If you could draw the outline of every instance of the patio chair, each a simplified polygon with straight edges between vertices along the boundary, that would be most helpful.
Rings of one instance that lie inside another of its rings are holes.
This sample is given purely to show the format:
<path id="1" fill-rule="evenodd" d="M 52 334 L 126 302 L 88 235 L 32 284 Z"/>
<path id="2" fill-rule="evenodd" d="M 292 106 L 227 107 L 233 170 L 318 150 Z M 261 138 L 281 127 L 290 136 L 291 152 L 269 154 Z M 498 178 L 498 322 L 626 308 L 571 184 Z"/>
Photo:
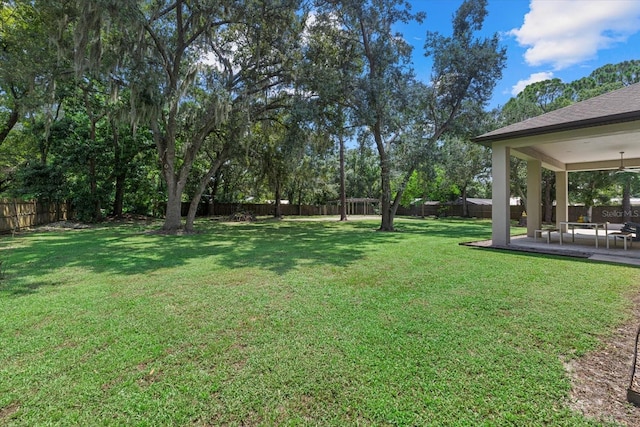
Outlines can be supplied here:
<path id="1" fill-rule="evenodd" d="M 633 235 L 632 241 L 640 241 L 640 232 L 639 234 L 640 227 L 640 223 L 632 222 L 626 222 L 623 227 L 620 231 L 622 233 L 632 233 Z"/>

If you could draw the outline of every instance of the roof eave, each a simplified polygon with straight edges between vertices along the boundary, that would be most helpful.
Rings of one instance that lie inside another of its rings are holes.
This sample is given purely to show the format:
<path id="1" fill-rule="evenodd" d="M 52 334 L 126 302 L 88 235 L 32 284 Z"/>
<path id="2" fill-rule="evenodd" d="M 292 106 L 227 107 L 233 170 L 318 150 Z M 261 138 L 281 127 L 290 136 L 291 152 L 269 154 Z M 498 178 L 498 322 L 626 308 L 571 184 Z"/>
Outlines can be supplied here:
<path id="1" fill-rule="evenodd" d="M 586 128 L 627 122 L 640 120 L 640 111 L 632 111 L 615 115 L 611 115 L 602 117 L 597 117 L 565 123 L 556 124 L 552 125 L 508 132 L 491 135 L 486 134 L 473 138 L 472 141 L 490 147 L 493 142 L 501 141 L 518 138 L 542 135 L 556 132 L 573 130 Z"/>

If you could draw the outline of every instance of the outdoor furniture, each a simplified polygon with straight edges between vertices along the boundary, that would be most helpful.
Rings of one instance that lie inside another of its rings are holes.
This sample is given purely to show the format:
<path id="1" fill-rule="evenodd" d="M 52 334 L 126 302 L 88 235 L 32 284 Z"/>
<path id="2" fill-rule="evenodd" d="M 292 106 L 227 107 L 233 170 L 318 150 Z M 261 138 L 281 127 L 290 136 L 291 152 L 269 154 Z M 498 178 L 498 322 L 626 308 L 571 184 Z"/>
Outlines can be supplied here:
<path id="1" fill-rule="evenodd" d="M 595 229 L 595 246 L 597 249 L 599 244 L 598 242 L 599 234 L 598 232 L 599 228 L 603 228 L 605 237 L 607 236 L 608 232 L 608 223 L 588 223 L 580 222 L 560 221 L 560 245 L 564 244 L 563 243 L 563 231 L 564 227 L 571 230 L 572 234 L 572 242 L 575 242 L 575 227 L 585 227 Z M 607 244 L 608 246 L 608 239 Z"/>
<path id="2" fill-rule="evenodd" d="M 552 232 L 558 231 L 558 229 L 556 228 L 541 228 L 543 229 L 538 229 L 534 231 L 534 241 L 536 241 L 538 237 L 542 238 L 543 234 L 546 233 L 546 240 L 548 245 L 550 242 L 550 237 Z"/>
<path id="3" fill-rule="evenodd" d="M 633 240 L 640 241 L 640 235 L 638 231 L 639 231 L 640 227 L 640 223 L 630 222 L 626 222 L 623 227 L 620 231 L 622 232 L 629 233 L 633 233 L 634 237 L 633 236 Z"/>
<path id="4" fill-rule="evenodd" d="M 614 248 L 616 245 L 616 241 L 619 239 L 623 239 L 624 245 L 624 250 L 627 250 L 627 242 L 629 242 L 629 246 L 632 246 L 633 236 L 634 235 L 630 232 L 625 232 L 622 231 L 618 232 L 613 232 L 608 234 L 607 237 L 607 250 L 609 247 L 609 237 L 613 237 L 614 244 Z"/>

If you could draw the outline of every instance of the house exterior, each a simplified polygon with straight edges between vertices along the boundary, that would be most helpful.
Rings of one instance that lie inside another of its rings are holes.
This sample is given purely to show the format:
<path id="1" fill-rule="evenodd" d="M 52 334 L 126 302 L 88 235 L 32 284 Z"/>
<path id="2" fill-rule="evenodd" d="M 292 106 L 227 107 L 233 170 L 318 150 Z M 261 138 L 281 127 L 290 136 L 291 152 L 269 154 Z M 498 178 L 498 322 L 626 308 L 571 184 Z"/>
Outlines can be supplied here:
<path id="1" fill-rule="evenodd" d="M 502 246 L 510 244 L 509 202 L 510 198 L 510 157 L 514 156 L 527 161 L 527 233 L 531 238 L 541 225 L 541 172 L 543 167 L 556 173 L 556 225 L 568 220 L 568 185 L 570 172 L 594 170 L 615 170 L 621 168 L 621 155 L 624 167 L 640 167 L 640 83 L 638 83 L 517 123 L 477 136 L 474 141 L 492 148 L 492 239 L 494 245 Z"/>

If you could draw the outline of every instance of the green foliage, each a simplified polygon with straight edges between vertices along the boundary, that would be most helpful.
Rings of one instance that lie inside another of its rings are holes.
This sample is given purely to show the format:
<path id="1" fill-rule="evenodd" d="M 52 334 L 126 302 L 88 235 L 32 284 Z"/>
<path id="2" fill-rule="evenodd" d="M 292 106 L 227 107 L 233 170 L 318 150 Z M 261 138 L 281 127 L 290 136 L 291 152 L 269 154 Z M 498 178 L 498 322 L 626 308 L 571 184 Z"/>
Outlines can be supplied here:
<path id="1" fill-rule="evenodd" d="M 591 172 L 576 172 L 572 175 L 572 179 L 569 184 L 569 197 L 571 202 L 580 203 L 589 206 L 600 205 L 609 203 L 611 199 L 616 193 L 614 174 L 608 171 L 593 171 Z"/>
<path id="2" fill-rule="evenodd" d="M 416 199 L 423 199 L 425 192 L 425 182 L 421 178 L 418 171 L 414 171 L 408 181 L 404 190 L 400 204 L 405 207 L 409 207 Z"/>
<path id="3" fill-rule="evenodd" d="M 343 1 L 324 0 L 311 3 L 299 0 L 265 1 L 195 0 L 168 6 L 164 2 L 103 0 L 82 2 L 14 0 L 0 3 L 0 144 L 0 190 L 29 198 L 36 194 L 69 198 L 81 217 L 96 221 L 105 213 L 161 213 L 163 204 L 170 206 L 164 228 L 175 229 L 181 226 L 180 204 L 191 199 L 197 204 L 203 194 L 220 201 L 242 201 L 249 197 L 273 200 L 276 187 L 283 197 L 316 204 L 337 198 L 337 174 L 332 147 L 339 140 L 374 148 L 347 150 L 347 195 L 380 198 L 389 205 L 383 212 L 384 228 L 392 228 L 391 207 L 421 193 L 439 200 L 474 191 L 487 192 L 476 154 L 461 149 L 443 156 L 438 145 L 452 136 L 463 139 L 476 134 L 490 121 L 482 111 L 496 80 L 501 76 L 505 55 L 497 36 L 479 37 L 487 11 L 485 0 L 464 0 L 453 17 L 450 36 L 428 32 L 424 51 L 434 61 L 430 82 L 418 82 L 410 68 L 411 46 L 394 31 L 394 23 L 424 20 L 423 13 L 413 13 L 405 0 Z M 556 79 L 532 85 L 508 103 L 495 121 L 506 124 L 536 115 L 640 79 L 638 60 L 601 67 L 585 78 L 567 85 Z M 515 170 L 515 192 L 523 190 Z M 267 127 L 274 131 L 265 138 Z"/>
<path id="4" fill-rule="evenodd" d="M 433 101 L 442 109 L 439 113 L 445 116 L 452 113 L 456 113 L 462 101 L 471 101 L 475 107 L 482 107 L 489 99 L 496 82 L 501 78 L 506 59 L 506 48 L 500 46 L 498 34 L 482 39 L 477 37 L 477 32 L 481 30 L 487 13 L 487 0 L 464 0 L 456 12 L 452 22 L 453 34 L 450 38 L 428 31 L 425 46 L 426 55 L 434 58 L 434 80 L 437 84 L 436 91 L 438 96 Z M 442 119 L 434 121 L 441 124 Z"/>
<path id="5" fill-rule="evenodd" d="M 575 94 L 574 97 L 576 101 L 588 99 L 620 88 L 628 85 L 640 82 L 640 60 L 632 60 L 614 64 L 607 64 L 593 71 L 589 76 L 570 83 L 568 85 Z"/>
<path id="6" fill-rule="evenodd" d="M 607 64 L 593 71 L 590 75 L 572 82 L 566 83 L 557 78 L 533 83 L 529 85 L 515 97 L 510 99 L 501 110 L 503 125 L 511 124 L 516 122 L 567 106 L 573 103 L 591 98 L 620 88 L 624 86 L 640 82 L 640 60 L 632 60 L 614 64 Z"/>
<path id="7" fill-rule="evenodd" d="M 535 105 L 541 113 L 552 111 L 572 104 L 571 93 L 566 85 L 558 78 L 538 82 L 528 85 L 518 96 L 518 98 Z"/>
<path id="8" fill-rule="evenodd" d="M 29 114 L 43 113 L 51 119 L 55 110 L 57 85 L 68 77 L 68 63 L 65 57 L 57 55 L 56 46 L 63 46 L 68 39 L 68 34 L 63 31 L 64 24 L 57 20 L 67 12 L 64 5 L 56 1 L 13 0 L 0 2 L 0 111 L 2 111 L 0 125 L 0 144 L 4 142 L 13 128 Z"/>
<path id="9" fill-rule="evenodd" d="M 290 203 L 301 204 L 315 204 L 322 205 L 338 199 L 338 188 L 339 184 L 336 179 L 338 172 L 336 169 L 337 163 L 334 156 L 328 155 L 323 157 L 319 154 L 314 154 L 306 153 L 298 163 L 294 170 L 286 192 Z"/>
<path id="10" fill-rule="evenodd" d="M 490 150 L 483 146 L 464 139 L 453 137 L 445 139 L 442 147 L 443 155 L 443 161 L 447 176 L 447 180 L 457 187 L 461 193 L 465 194 L 475 180 L 488 179 L 491 161 Z"/>
<path id="11" fill-rule="evenodd" d="M 18 129 L 14 129 L 8 136 L 4 143 L 0 145 L 0 193 L 3 193 L 12 188 L 16 172 L 21 166 L 34 161 L 38 156 L 36 137 L 32 131 L 31 127 L 27 124 Z"/>
<path id="12" fill-rule="evenodd" d="M 362 143 L 356 148 L 347 150 L 346 155 L 346 179 L 347 197 L 354 198 L 380 198 L 380 168 L 377 156 L 369 145 Z"/>
<path id="13" fill-rule="evenodd" d="M 151 186 L 156 168 L 150 156 L 149 134 L 143 131 L 133 134 L 125 127 L 117 132 L 122 133 L 117 145 L 113 127 L 105 120 L 98 121 L 93 132 L 89 118 L 84 112 L 78 98 L 70 95 L 65 103 L 66 115 L 50 125 L 47 134 L 37 144 L 46 162 L 28 161 L 17 167 L 15 182 L 10 184 L 10 194 L 24 198 L 41 198 L 59 201 L 65 200 L 70 202 L 78 219 L 95 222 L 103 212 L 110 212 L 114 197 L 114 186 L 117 174 L 124 174 L 128 195 L 127 211 L 145 214 L 153 213 L 157 189 Z M 28 130 L 37 135 L 44 135 L 43 117 L 37 117 Z M 31 146 L 31 156 L 35 155 Z"/>
<path id="14" fill-rule="evenodd" d="M 429 200 L 445 202 L 456 200 L 461 194 L 460 189 L 454 184 L 447 179 L 448 173 L 441 165 L 434 168 L 433 173 L 430 177 L 427 188 L 427 199 Z"/>
<path id="15" fill-rule="evenodd" d="M 28 163 L 17 170 L 9 195 L 26 200 L 35 199 L 58 202 L 66 201 L 68 194 L 65 190 L 68 184 L 63 171 L 61 167 L 53 165 L 44 165 L 40 163 Z"/>

